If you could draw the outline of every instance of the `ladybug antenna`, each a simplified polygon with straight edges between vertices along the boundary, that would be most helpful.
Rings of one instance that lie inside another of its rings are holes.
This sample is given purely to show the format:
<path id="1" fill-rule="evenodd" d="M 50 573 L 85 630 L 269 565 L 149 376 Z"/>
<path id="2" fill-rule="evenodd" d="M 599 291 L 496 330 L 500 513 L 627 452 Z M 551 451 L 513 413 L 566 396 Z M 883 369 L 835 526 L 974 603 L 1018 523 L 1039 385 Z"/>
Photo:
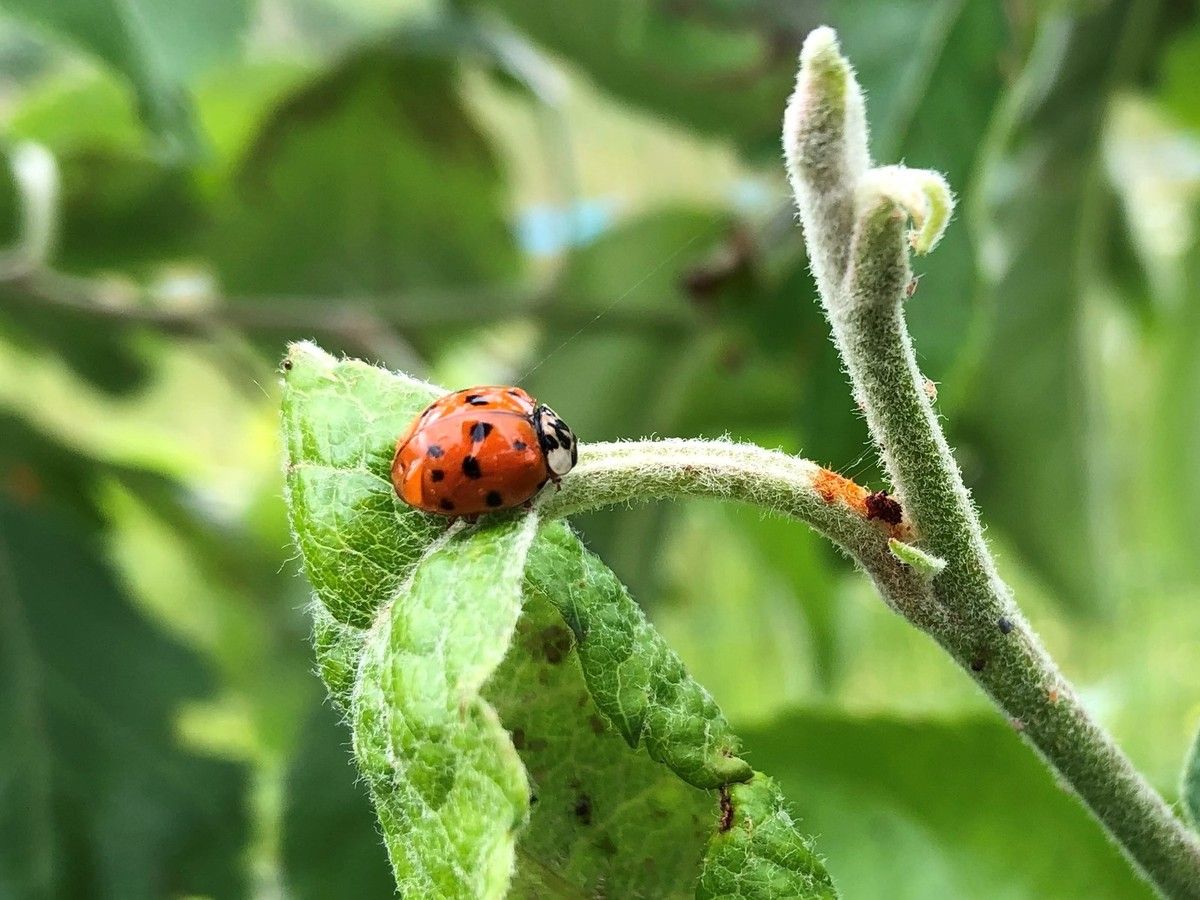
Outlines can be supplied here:
<path id="1" fill-rule="evenodd" d="M 663 259 L 605 307 L 556 347 L 543 356 L 534 366 L 526 371 L 514 384 L 520 386 L 531 375 L 547 361 L 565 348 L 623 301 L 649 279 L 686 250 L 706 233 L 707 229 L 696 234 Z"/>

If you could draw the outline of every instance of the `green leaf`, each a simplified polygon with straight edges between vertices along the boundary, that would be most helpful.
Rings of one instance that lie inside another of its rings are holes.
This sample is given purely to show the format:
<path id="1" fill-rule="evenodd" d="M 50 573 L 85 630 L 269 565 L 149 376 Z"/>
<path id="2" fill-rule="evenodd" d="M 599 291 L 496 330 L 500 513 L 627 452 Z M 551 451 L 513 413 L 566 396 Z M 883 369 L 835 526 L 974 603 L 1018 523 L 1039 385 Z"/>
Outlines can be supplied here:
<path id="1" fill-rule="evenodd" d="M 750 766 L 737 756 L 737 741 L 712 697 L 689 677 L 681 661 L 648 622 L 619 580 L 594 554 L 588 553 L 567 527 L 561 526 L 547 527 L 531 556 L 529 576 L 555 605 L 575 637 L 576 647 L 591 696 L 607 719 L 634 748 L 644 743 L 651 758 L 664 763 L 693 786 L 712 788 L 750 777 Z"/>
<path id="2" fill-rule="evenodd" d="M 208 698 L 213 681 L 193 656 L 166 640 L 131 609 L 77 527 L 0 499 L 0 718 L 0 766 L 7 775 L 0 789 L 0 893 L 9 896 L 65 896 L 132 898 L 190 895 L 237 896 L 244 890 L 245 774 L 240 767 L 199 757 L 180 746 L 172 724 L 186 702 Z"/>
<path id="3" fill-rule="evenodd" d="M 706 855 L 696 894 L 697 900 L 724 898 L 807 897 L 833 898 L 837 895 L 820 859 L 809 846 L 797 845 L 795 838 L 796 826 L 782 801 L 782 796 L 773 781 L 757 774 L 752 783 L 732 785 L 724 802 L 722 821 Z"/>
<path id="4" fill-rule="evenodd" d="M 520 614 L 525 560 L 538 523 L 534 514 L 520 514 L 487 527 L 456 534 L 430 548 L 367 637 L 350 708 L 358 766 L 371 788 L 400 893 L 486 898 L 503 897 L 507 892 L 518 830 L 528 814 L 529 788 L 522 765 L 493 708 L 478 694 L 505 654 Z"/>
<path id="5" fill-rule="evenodd" d="M 336 621 L 362 628 L 370 626 L 378 609 L 401 587 L 422 552 L 445 527 L 437 520 L 398 505 L 389 476 L 395 441 L 407 428 L 413 417 L 438 394 L 432 387 L 412 379 L 385 376 L 380 370 L 351 362 L 340 365 L 313 345 L 294 345 L 285 365 L 290 366 L 283 398 L 283 420 L 287 467 L 288 510 L 296 540 L 304 561 L 306 575 L 317 596 Z"/>
<path id="6" fill-rule="evenodd" d="M 74 45 L 128 78 L 136 95 L 142 117 L 173 154 L 196 150 L 197 138 L 185 86 L 187 77 L 234 53 L 250 15 L 247 0 L 217 0 L 202 4 L 177 3 L 172 0 L 55 0 L 52 4 L 35 0 L 4 0 L 3 7 L 21 18 Z"/>
<path id="7" fill-rule="evenodd" d="M 1096 481 L 1104 475 L 1105 451 L 1095 418 L 1092 365 L 1087 348 L 1085 289 L 1104 234 L 1094 221 L 1103 204 L 1096 185 L 1101 120 L 1113 93 L 1132 72 L 1154 26 L 1153 9 L 1133 3 L 1047 14 L 1025 71 L 1009 99 L 1007 115 L 996 139 L 984 186 L 986 224 L 983 235 L 991 317 L 987 340 L 956 433 L 967 438 L 978 476 L 973 487 L 988 518 L 1001 527 L 1035 570 L 1074 608 L 1104 607 L 1107 589 L 1100 541 L 1107 530 Z"/>
<path id="8" fill-rule="evenodd" d="M 1198 731 L 1195 739 L 1187 755 L 1184 768 L 1180 791 L 1185 813 L 1194 827 L 1200 828 L 1200 731 Z"/>
<path id="9" fill-rule="evenodd" d="M 332 615 L 316 614 L 318 654 L 336 697 L 351 690 L 356 749 L 380 806 L 381 820 L 401 883 L 463 897 L 502 892 L 509 885 L 509 859 L 516 857 L 509 896 L 691 896 L 707 853 L 726 860 L 724 843 L 709 842 L 720 831 L 721 797 L 690 785 L 656 756 L 698 782 L 713 783 L 719 773 L 749 775 L 741 762 L 723 755 L 734 741 L 711 699 L 686 673 L 614 577 L 561 523 L 543 525 L 530 548 L 534 518 L 522 512 L 454 531 L 397 501 L 387 476 L 395 437 L 428 400 L 430 386 L 353 361 L 337 362 L 310 345 L 295 345 L 285 362 L 284 423 L 292 523 L 319 601 Z M 779 834 L 798 886 L 815 879 L 828 886 L 805 837 L 793 829 Z M 768 779 L 756 775 L 754 801 L 780 808 L 784 800 Z M 758 877 L 760 858 L 751 854 L 746 878 Z M 445 822 L 446 833 L 427 825 Z"/>
<path id="10" fill-rule="evenodd" d="M 225 209 L 211 237 L 214 259 L 228 290 L 234 294 L 292 293 L 328 301 L 329 296 L 384 297 L 402 313 L 428 316 L 428 297 L 422 297 L 419 288 L 489 284 L 516 275 L 520 260 L 507 225 L 503 185 L 494 156 L 460 100 L 452 60 L 406 55 L 395 47 L 358 54 L 289 95 L 264 125 L 236 173 Z M 443 298 L 442 304 L 458 304 L 452 309 L 466 321 L 474 310 L 474 298 Z"/>
<path id="11" fill-rule="evenodd" d="M 991 716 L 983 718 L 903 720 L 891 717 L 810 711 L 793 713 L 767 727 L 746 730 L 744 737 L 755 764 L 773 772 L 787 795 L 804 798 L 805 827 L 818 835 L 830 870 L 846 897 L 926 898 L 930 897 L 979 898 L 1149 898 L 1151 893 L 1074 797 L 1066 793 L 1011 729 Z"/>

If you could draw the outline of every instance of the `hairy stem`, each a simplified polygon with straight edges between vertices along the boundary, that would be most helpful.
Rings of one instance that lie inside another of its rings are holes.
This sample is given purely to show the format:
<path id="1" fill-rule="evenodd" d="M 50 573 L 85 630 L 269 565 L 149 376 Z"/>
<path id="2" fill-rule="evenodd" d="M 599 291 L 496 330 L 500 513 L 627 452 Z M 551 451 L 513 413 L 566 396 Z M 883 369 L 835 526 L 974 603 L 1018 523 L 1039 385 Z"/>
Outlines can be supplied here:
<path id="1" fill-rule="evenodd" d="M 810 461 L 751 445 L 725 441 L 671 439 L 582 445 L 578 465 L 563 479 L 559 492 L 547 492 L 538 502 L 538 512 L 545 517 L 564 517 L 607 506 L 688 496 L 707 497 L 742 502 L 805 522 L 839 546 L 871 577 L 888 603 L 907 617 L 924 622 L 943 615 L 933 602 L 928 579 L 918 567 L 907 565 L 894 555 L 888 543 L 909 534 L 905 522 L 894 524 L 873 516 L 865 488 Z"/>
<path id="2" fill-rule="evenodd" d="M 1086 711 L 1019 612 L 987 549 L 980 523 L 925 389 L 901 309 L 910 279 L 909 246 L 927 251 L 937 239 L 921 226 L 945 213 L 952 198 L 939 176 L 889 166 L 828 186 L 833 161 L 865 153 L 866 131 L 849 117 L 832 130 L 827 121 L 849 105 L 845 98 L 862 96 L 829 28 L 817 30 L 806 41 L 796 90 L 785 123 L 784 139 L 807 242 L 833 336 L 897 494 L 914 529 L 918 545 L 946 563 L 931 585 L 932 602 L 943 615 L 911 620 L 940 643 L 1008 715 L 1016 727 L 1079 796 L 1133 862 L 1163 893 L 1173 897 L 1200 897 L 1200 844 Z M 813 204 L 810 197 L 825 190 L 833 200 Z M 827 253 L 834 244 L 849 247 L 849 253 Z M 850 151 L 839 145 L 846 140 L 861 145 Z M 918 231 L 907 231 L 910 218 Z"/>

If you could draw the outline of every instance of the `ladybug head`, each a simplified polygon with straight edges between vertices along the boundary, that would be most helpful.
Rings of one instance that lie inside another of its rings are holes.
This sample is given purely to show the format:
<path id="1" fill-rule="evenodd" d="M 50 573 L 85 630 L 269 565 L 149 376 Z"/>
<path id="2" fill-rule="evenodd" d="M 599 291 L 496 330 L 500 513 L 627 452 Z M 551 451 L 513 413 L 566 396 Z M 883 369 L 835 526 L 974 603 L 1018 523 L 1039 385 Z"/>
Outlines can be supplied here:
<path id="1" fill-rule="evenodd" d="M 563 420 L 551 409 L 543 404 L 535 409 L 533 419 L 540 446 L 551 474 L 556 479 L 564 475 L 572 469 L 577 460 L 577 442 L 573 433 Z"/>

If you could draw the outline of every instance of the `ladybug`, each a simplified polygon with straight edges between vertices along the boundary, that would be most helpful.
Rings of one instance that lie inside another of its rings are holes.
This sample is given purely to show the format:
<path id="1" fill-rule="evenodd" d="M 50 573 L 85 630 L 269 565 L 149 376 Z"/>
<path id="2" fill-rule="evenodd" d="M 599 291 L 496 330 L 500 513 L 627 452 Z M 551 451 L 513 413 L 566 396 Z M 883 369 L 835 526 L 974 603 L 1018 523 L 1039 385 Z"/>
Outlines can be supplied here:
<path id="1" fill-rule="evenodd" d="M 397 443 L 391 470 L 392 483 L 400 499 L 421 510 L 442 515 L 471 517 L 524 504 L 531 500 L 548 481 L 558 482 L 577 462 L 577 439 L 563 420 L 548 406 L 540 404 L 523 389 L 507 386 L 481 386 L 454 392 L 435 401 L 420 414 Z"/>

